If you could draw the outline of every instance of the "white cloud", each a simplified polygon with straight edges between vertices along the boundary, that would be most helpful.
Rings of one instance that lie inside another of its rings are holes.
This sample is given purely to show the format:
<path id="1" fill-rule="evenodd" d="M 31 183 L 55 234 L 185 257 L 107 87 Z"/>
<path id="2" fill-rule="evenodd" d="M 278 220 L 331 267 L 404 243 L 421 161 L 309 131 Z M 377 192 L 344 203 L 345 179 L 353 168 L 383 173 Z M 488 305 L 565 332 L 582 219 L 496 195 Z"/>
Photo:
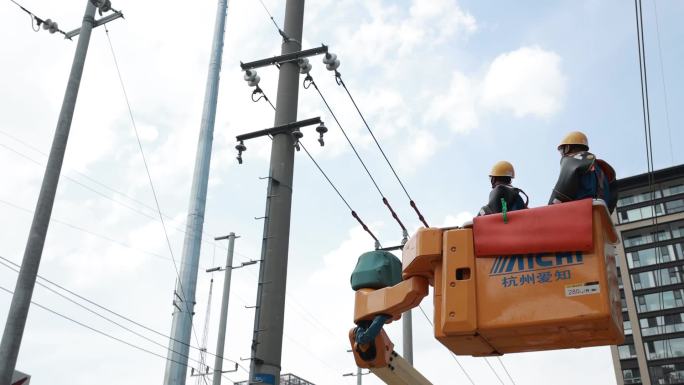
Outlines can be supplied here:
<path id="1" fill-rule="evenodd" d="M 442 120 L 446 121 L 452 130 L 459 133 L 466 133 L 479 126 L 479 121 L 477 105 L 477 90 L 473 80 L 462 73 L 455 71 L 452 76 L 449 88 L 446 95 L 437 95 L 428 112 L 427 121 L 432 122 Z"/>
<path id="2" fill-rule="evenodd" d="M 562 107 L 566 86 L 566 78 L 561 69 L 561 58 L 557 53 L 544 50 L 536 45 L 529 47 L 522 47 L 514 51 L 499 55 L 491 64 L 483 82 L 482 91 L 482 104 L 486 107 L 496 110 L 507 110 L 513 112 L 516 117 L 520 118 L 528 116 L 543 117 L 548 117 L 558 112 Z"/>
<path id="3" fill-rule="evenodd" d="M 474 216 L 472 213 L 464 211 L 465 212 L 461 212 L 454 216 L 452 215 L 447 215 L 442 223 L 441 227 L 462 226 L 465 222 L 473 220 Z"/>

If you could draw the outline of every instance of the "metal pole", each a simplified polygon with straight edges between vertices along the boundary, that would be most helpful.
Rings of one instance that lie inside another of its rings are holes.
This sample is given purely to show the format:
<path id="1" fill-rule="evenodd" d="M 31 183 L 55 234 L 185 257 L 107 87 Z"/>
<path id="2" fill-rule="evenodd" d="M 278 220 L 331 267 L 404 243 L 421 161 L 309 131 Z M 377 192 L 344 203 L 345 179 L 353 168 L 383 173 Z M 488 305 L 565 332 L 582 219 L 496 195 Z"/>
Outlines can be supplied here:
<path id="1" fill-rule="evenodd" d="M 67 144 L 71 124 L 94 21 L 96 7 L 88 0 L 85 12 L 68 82 L 58 120 L 56 129 L 28 238 L 22 263 L 0 345 L 0 384 L 9 384 L 14 371 L 21 343 L 45 241 Z"/>
<path id="2" fill-rule="evenodd" d="M 249 381 L 279 385 L 284 321 L 284 313 L 289 237 L 294 159 L 294 142 L 291 134 L 278 134 L 273 137 L 271 155 L 268 194 L 269 205 L 264 226 L 265 237 L 257 303 L 259 307 L 255 317 L 255 336 Z M 280 66 L 275 119 L 275 126 L 296 121 L 299 84 L 299 69 L 296 62 L 287 62 Z M 304 8 L 305 0 L 286 0 L 284 31 L 287 37 L 282 44 L 282 53 L 286 54 L 301 50 Z"/>
<path id="3" fill-rule="evenodd" d="M 362 385 L 362 369 L 359 367 L 357 367 L 357 385 Z"/>
<path id="4" fill-rule="evenodd" d="M 412 326 L 412 314 L 411 310 L 407 310 L 409 311 L 404 312 L 402 316 L 403 342 L 403 357 L 409 364 L 413 365 L 413 349 Z"/>
<path id="5" fill-rule="evenodd" d="M 217 7 L 212 49 L 205 92 L 204 104 L 201 123 L 186 226 L 187 230 L 185 237 L 181 262 L 180 278 L 176 285 L 176 289 L 174 297 L 174 309 L 170 340 L 164 379 L 164 385 L 184 385 L 186 381 L 189 346 L 191 341 L 193 309 L 194 309 L 200 249 L 203 229 L 209 171 L 219 83 L 219 75 L 221 67 L 227 6 L 227 0 L 219 0 Z"/>
<path id="6" fill-rule="evenodd" d="M 214 385 L 220 385 L 222 377 L 221 375 L 222 371 L 224 347 L 225 343 L 227 316 L 228 312 L 229 298 L 232 270 L 235 235 L 232 231 L 228 236 L 229 244 L 228 242 L 227 260 L 225 270 L 224 284 L 221 308 L 219 329 L 215 355 L 214 371 L 212 383 Z"/>

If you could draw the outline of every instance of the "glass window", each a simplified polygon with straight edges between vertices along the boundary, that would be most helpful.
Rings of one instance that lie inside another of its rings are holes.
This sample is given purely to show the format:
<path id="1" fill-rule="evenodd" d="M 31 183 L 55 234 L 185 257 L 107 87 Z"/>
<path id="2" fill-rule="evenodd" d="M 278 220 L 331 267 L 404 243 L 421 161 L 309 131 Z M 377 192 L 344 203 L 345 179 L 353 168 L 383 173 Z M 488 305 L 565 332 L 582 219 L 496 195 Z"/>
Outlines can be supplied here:
<path id="1" fill-rule="evenodd" d="M 679 212 L 684 211 L 684 199 L 679 199 L 677 200 L 669 201 L 665 203 L 666 208 L 668 214 L 671 214 Z"/>
<path id="2" fill-rule="evenodd" d="M 653 317 L 640 319 L 640 325 L 643 336 L 648 336 L 680 332 L 684 331 L 684 313 L 679 313 L 670 315 Z"/>
<path id="3" fill-rule="evenodd" d="M 632 274 L 632 283 L 635 290 L 650 288 L 658 286 L 663 286 L 680 283 L 684 281 L 684 266 L 677 266 L 668 268 L 655 271 L 651 271 L 634 274 Z"/>
<path id="4" fill-rule="evenodd" d="M 675 247 L 672 245 L 658 247 L 658 249 L 654 248 L 645 249 L 633 252 L 626 253 L 628 264 L 630 268 L 654 265 L 654 264 L 673 261 L 684 258 L 684 256 L 681 252 L 681 244 L 678 249 L 680 253 L 675 253 Z"/>
<path id="5" fill-rule="evenodd" d="M 684 357 L 684 338 L 676 338 L 674 339 L 668 339 L 655 341 L 651 341 L 644 343 L 648 360 L 654 359 L 658 359 L 678 357 Z"/>
<path id="6" fill-rule="evenodd" d="M 644 202 L 651 200 L 655 197 L 655 200 L 662 197 L 660 190 L 655 190 L 655 196 L 653 197 L 650 191 L 638 194 L 622 197 L 618 199 L 617 206 L 620 207 L 633 204 Z"/>
<path id="7" fill-rule="evenodd" d="M 639 313 L 667 309 L 684 306 L 684 302 L 682 299 L 684 290 L 680 289 L 670 291 L 665 291 L 657 293 L 636 296 L 637 309 Z"/>
<path id="8" fill-rule="evenodd" d="M 628 344 L 626 345 L 622 345 L 618 346 L 619 358 L 622 359 L 627 359 L 636 357 L 636 353 L 635 348 L 633 344 Z"/>
<path id="9" fill-rule="evenodd" d="M 665 197 L 677 194 L 684 193 L 684 184 L 680 184 L 680 185 L 671 186 L 664 189 L 663 190 L 663 196 L 665 196 Z"/>
<path id="10" fill-rule="evenodd" d="M 641 383 L 640 373 L 638 368 L 634 368 L 632 369 L 623 369 L 622 372 L 623 374 L 624 384 L 634 384 Z"/>
<path id="11" fill-rule="evenodd" d="M 620 223 L 625 223 L 653 217 L 653 212 L 655 212 L 656 216 L 662 215 L 664 212 L 664 208 L 662 203 L 655 205 L 642 207 L 624 211 L 620 211 Z"/>
<path id="12" fill-rule="evenodd" d="M 627 237 L 623 240 L 625 247 L 631 247 L 648 244 L 654 242 L 654 232 L 649 234 L 641 234 Z M 658 231 L 658 240 L 661 241 L 670 240 L 670 232 L 666 230 Z"/>
<path id="13" fill-rule="evenodd" d="M 684 381 L 684 363 L 676 363 L 672 364 L 653 366 L 649 367 L 649 370 L 651 377 L 652 384 L 659 384 L 657 385 L 666 384 L 679 384 Z"/>
<path id="14" fill-rule="evenodd" d="M 625 336 L 626 335 L 631 335 L 632 333 L 631 323 L 628 319 L 627 321 L 623 321 L 623 327 Z"/>

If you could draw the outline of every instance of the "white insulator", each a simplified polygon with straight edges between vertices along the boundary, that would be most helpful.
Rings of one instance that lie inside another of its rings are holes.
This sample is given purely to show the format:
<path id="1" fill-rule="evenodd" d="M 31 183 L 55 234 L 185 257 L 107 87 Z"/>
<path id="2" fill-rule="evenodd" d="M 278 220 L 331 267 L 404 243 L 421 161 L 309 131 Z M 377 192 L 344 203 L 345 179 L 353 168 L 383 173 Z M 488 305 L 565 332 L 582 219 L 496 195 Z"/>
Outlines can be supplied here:
<path id="1" fill-rule="evenodd" d="M 336 69 L 339 68 L 340 64 L 340 61 L 336 59 L 334 62 L 326 64 L 326 69 L 330 71 L 338 70 Z"/>
<path id="2" fill-rule="evenodd" d="M 255 70 L 249 69 L 245 71 L 244 80 L 250 82 L 248 81 L 252 81 L 256 76 L 257 78 L 257 73 Z"/>
<path id="3" fill-rule="evenodd" d="M 307 62 L 306 66 L 300 67 L 300 74 L 307 74 L 311 71 L 312 67 L 312 65 L 308 63 Z"/>
<path id="4" fill-rule="evenodd" d="M 333 53 L 326 53 L 324 57 L 323 58 L 323 63 L 326 64 L 335 63 L 333 62 L 337 59 L 337 55 Z"/>
<path id="5" fill-rule="evenodd" d="M 42 27 L 44 30 L 48 30 L 49 29 L 51 24 L 52 24 L 52 20 L 50 19 L 48 19 L 43 22 Z"/>
<path id="6" fill-rule="evenodd" d="M 49 31 L 52 35 L 53 34 L 58 31 L 58 26 L 57 22 L 52 22 L 49 27 Z"/>
<path id="7" fill-rule="evenodd" d="M 257 87 L 260 81 L 260 76 L 256 75 L 253 79 L 250 79 L 247 81 L 249 86 L 252 87 Z"/>

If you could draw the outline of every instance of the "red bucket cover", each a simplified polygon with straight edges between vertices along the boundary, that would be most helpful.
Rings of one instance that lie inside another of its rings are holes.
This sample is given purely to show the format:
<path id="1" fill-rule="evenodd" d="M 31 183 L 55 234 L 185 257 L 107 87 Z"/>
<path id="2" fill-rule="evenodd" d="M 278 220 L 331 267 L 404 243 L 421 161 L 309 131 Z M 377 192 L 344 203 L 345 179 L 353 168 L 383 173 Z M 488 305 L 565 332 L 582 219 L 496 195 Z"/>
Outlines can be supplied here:
<path id="1" fill-rule="evenodd" d="M 592 199 L 582 200 L 511 212 L 507 212 L 508 223 L 504 223 L 502 214 L 497 214 L 475 217 L 474 222 L 474 246 L 476 256 L 493 256 L 548 252 L 577 251 L 588 251 L 593 249 L 592 214 Z"/>

